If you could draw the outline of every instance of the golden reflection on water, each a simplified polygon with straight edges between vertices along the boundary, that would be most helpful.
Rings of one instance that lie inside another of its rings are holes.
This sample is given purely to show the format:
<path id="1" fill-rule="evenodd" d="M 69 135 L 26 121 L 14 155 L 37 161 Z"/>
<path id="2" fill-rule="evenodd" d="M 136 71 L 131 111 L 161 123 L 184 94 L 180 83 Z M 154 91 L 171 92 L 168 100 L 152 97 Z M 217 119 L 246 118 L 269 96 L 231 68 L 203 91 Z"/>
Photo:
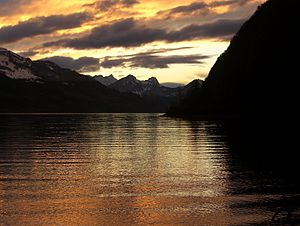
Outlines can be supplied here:
<path id="1" fill-rule="evenodd" d="M 130 224 L 143 225 L 163 225 L 223 225 L 253 222 L 267 218 L 259 213 L 244 214 L 234 213 L 230 204 L 246 198 L 246 200 L 262 198 L 253 196 L 230 196 L 229 169 L 227 163 L 227 148 L 223 135 L 218 134 L 218 124 L 209 122 L 191 122 L 160 117 L 154 114 L 94 114 L 90 115 L 77 115 L 9 116 L 0 122 L 0 139 L 1 143 L 0 154 L 0 225 L 126 225 Z"/>

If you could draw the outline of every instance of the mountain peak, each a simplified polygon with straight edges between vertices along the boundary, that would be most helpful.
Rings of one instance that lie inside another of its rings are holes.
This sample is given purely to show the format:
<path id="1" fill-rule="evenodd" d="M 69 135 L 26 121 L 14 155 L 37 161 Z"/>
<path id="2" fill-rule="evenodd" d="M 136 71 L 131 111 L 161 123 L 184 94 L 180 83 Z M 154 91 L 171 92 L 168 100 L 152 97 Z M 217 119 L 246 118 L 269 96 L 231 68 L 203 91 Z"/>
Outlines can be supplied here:
<path id="1" fill-rule="evenodd" d="M 160 85 L 158 80 L 156 79 L 158 78 L 152 77 L 147 80 L 147 81 L 154 85 Z"/>
<path id="2" fill-rule="evenodd" d="M 0 53 L 3 52 L 7 52 L 10 51 L 4 48 L 0 47 Z"/>
<path id="3" fill-rule="evenodd" d="M 117 81 L 118 81 L 112 74 L 108 76 L 98 75 L 93 77 L 96 81 L 101 83 L 102 84 L 106 86 L 108 86 L 116 82 Z"/>
<path id="4" fill-rule="evenodd" d="M 50 61 L 36 60 L 38 61 L 31 61 L 31 59 L 23 57 L 9 50 L 0 47 L 0 75 L 11 79 L 20 80 L 26 80 L 38 82 L 53 81 L 85 81 L 89 78 L 78 73 L 68 69 L 64 69 L 60 67 L 56 64 Z"/>
<path id="5" fill-rule="evenodd" d="M 124 79 L 131 80 L 137 80 L 137 79 L 134 75 L 130 74 L 129 75 L 124 78 Z"/>
<path id="6" fill-rule="evenodd" d="M 204 82 L 205 81 L 198 79 L 196 79 L 194 80 L 187 85 L 192 85 L 201 87 Z"/>
<path id="7" fill-rule="evenodd" d="M 3 48 L 0 48 L 0 74 L 12 79 L 21 79 L 34 80 L 39 78 L 37 76 L 33 74 L 32 69 L 31 71 L 32 62 L 31 60 L 23 57 L 13 52 Z"/>

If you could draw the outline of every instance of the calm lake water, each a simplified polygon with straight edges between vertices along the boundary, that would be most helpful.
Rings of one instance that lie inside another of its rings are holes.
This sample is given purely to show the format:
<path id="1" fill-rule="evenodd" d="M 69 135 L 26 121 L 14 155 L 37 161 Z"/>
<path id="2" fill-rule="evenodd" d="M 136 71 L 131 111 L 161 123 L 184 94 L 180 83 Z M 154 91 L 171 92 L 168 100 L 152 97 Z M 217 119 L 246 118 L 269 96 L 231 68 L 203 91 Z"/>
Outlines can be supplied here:
<path id="1" fill-rule="evenodd" d="M 278 209 L 288 205 L 297 213 L 299 194 L 297 179 L 291 180 L 287 179 L 280 174 L 267 167 L 262 167 L 255 161 L 249 161 L 238 154 L 242 149 L 235 151 L 232 139 L 222 123 L 189 121 L 162 117 L 158 114 L 71 114 L 67 115 L 0 115 L 0 225 L 256 225 L 272 223 L 271 218 Z M 280 224 L 283 213 L 280 213 L 273 225 Z"/>

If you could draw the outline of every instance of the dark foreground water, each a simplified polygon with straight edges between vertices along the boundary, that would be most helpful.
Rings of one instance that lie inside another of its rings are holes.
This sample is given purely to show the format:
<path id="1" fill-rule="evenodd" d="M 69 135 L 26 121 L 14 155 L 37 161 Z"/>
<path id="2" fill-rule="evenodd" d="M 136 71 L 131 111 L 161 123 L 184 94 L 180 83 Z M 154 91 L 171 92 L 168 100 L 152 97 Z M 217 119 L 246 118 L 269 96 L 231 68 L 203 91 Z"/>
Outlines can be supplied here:
<path id="1" fill-rule="evenodd" d="M 280 225 L 284 223 L 297 225 L 299 192 L 297 185 L 298 177 L 293 177 L 288 179 L 282 174 L 245 157 L 238 155 L 245 150 L 237 146 L 221 123 L 188 121 L 165 118 L 157 114 L 82 114 L 78 115 L 0 115 L 0 225 L 249 225 Z M 272 218 L 277 210 L 279 214 L 272 222 Z M 290 217 L 285 211 L 290 212 Z"/>

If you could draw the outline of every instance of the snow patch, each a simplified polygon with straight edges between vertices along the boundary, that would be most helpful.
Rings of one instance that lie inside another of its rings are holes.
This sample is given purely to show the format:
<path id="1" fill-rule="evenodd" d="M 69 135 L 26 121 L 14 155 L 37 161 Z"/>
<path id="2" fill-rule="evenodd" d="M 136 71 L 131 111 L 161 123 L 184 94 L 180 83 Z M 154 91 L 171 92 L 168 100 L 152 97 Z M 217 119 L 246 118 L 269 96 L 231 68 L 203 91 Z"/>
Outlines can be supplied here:
<path id="1" fill-rule="evenodd" d="M 11 63 L 9 59 L 10 58 L 4 55 L 0 55 L 0 66 L 8 68 L 11 70 L 14 70 L 15 66 L 14 68 L 14 64 Z"/>
<path id="2" fill-rule="evenodd" d="M 0 55 L 0 71 L 6 75 L 8 77 L 14 79 L 38 79 L 40 78 L 36 76 L 32 74 L 32 73 L 29 69 L 17 67 L 14 63 L 11 62 L 9 57 L 5 55 Z M 17 62 L 18 60 L 18 63 L 21 63 L 21 58 L 20 60 L 18 56 Z M 22 61 L 23 63 L 25 62 L 23 61 Z"/>
<path id="3" fill-rule="evenodd" d="M 36 76 L 31 73 L 32 72 L 26 69 L 22 69 L 20 68 L 14 71 L 6 71 L 5 73 L 7 77 L 14 79 L 32 79 L 34 80 L 40 78 Z"/>
<path id="4" fill-rule="evenodd" d="M 51 70 L 53 71 L 55 69 L 53 67 L 48 64 L 47 63 L 47 67 Z"/>

